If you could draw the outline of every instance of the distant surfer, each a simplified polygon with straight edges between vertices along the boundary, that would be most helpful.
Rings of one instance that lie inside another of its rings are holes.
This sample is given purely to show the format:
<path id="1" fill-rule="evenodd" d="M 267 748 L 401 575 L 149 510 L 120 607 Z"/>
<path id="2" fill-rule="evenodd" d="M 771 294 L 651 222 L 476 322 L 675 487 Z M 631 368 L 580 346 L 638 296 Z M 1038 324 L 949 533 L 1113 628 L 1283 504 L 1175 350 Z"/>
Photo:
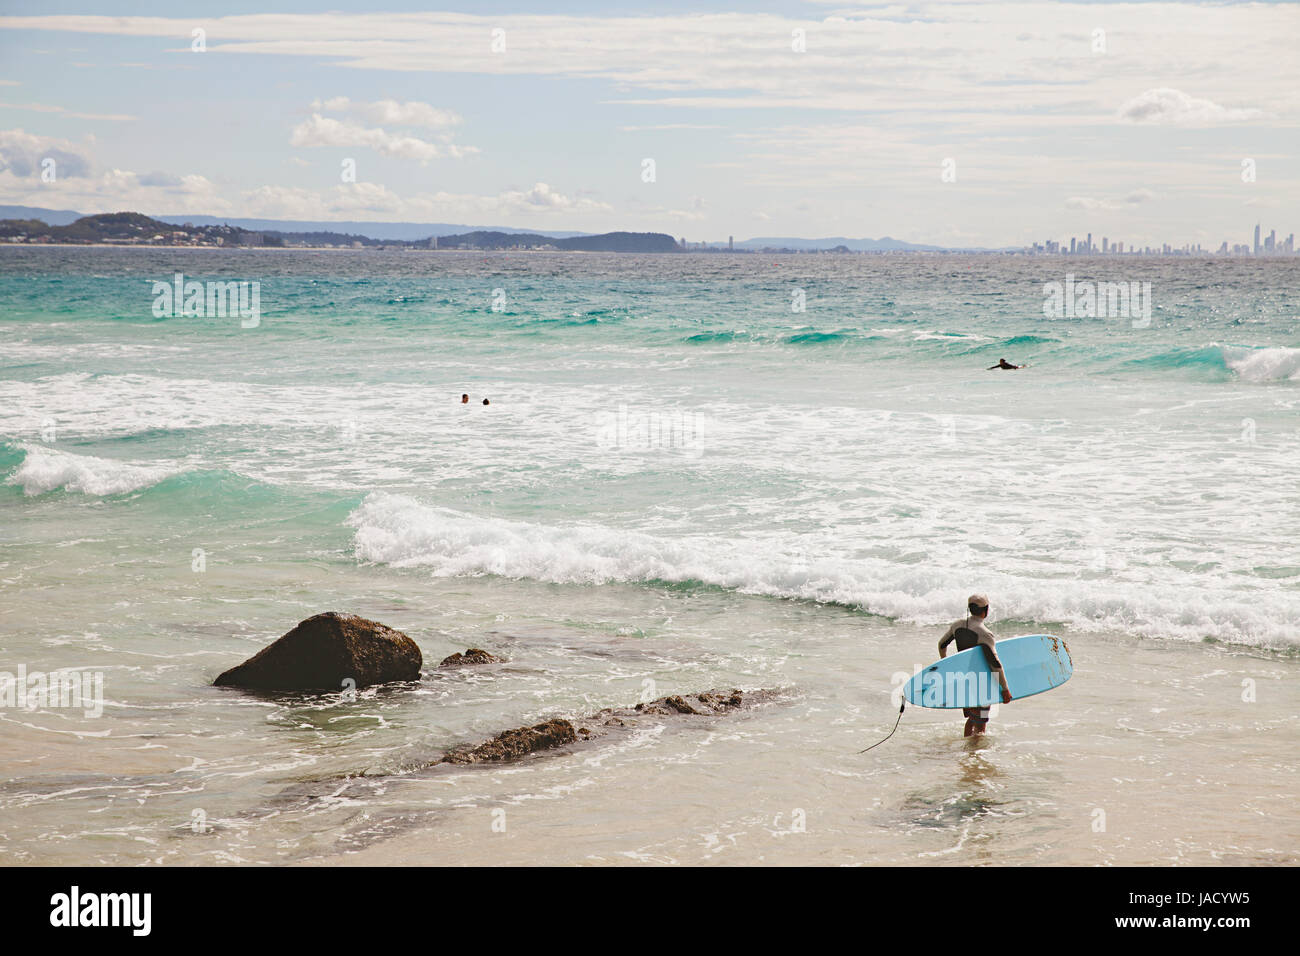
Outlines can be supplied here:
<path id="1" fill-rule="evenodd" d="M 461 403 L 464 404 L 469 404 L 469 394 L 462 394 Z"/>
<path id="2" fill-rule="evenodd" d="M 482 402 L 483 405 L 486 406 L 490 404 L 489 400 L 485 397 Z"/>
<path id="3" fill-rule="evenodd" d="M 1011 695 L 995 645 L 996 638 L 983 623 L 989 612 L 988 598 L 981 594 L 973 594 L 968 599 L 968 616 L 952 624 L 938 643 L 940 658 L 946 657 L 948 645 L 955 641 L 959 652 L 978 646 L 982 647 L 990 669 L 998 675 L 1003 703 L 1011 703 Z M 990 707 L 962 708 L 967 719 L 964 736 L 968 737 L 983 733 L 987 726 L 990 712 Z"/>
<path id="4" fill-rule="evenodd" d="M 1003 369 L 1006 370 L 1015 370 L 1024 368 L 1026 366 L 1010 364 L 1005 358 L 1001 358 L 999 363 L 986 369 L 987 370 Z"/>

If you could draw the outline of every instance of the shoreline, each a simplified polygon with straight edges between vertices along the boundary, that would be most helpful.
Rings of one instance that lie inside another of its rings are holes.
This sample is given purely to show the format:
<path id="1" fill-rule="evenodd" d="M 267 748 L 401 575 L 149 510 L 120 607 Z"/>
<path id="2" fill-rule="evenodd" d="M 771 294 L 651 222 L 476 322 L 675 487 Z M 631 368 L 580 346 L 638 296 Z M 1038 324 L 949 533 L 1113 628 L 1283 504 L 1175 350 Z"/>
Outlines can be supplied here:
<path id="1" fill-rule="evenodd" d="M 828 250 L 690 250 L 625 252 L 584 250 L 494 249 L 478 250 L 464 249 L 388 248 L 237 246 L 184 246 L 101 243 L 0 243 L 0 249 L 15 248 L 65 249 L 70 248 L 105 249 L 184 250 L 227 252 L 338 252 L 342 253 L 383 252 L 478 255 L 502 255 L 649 256 L 677 257 L 698 256 L 764 257 L 775 256 L 794 259 L 825 258 L 837 260 L 863 258 L 871 259 L 907 256 L 941 257 L 946 256 L 964 256 L 988 258 L 1003 258 L 1050 263 L 1109 263 L 1167 261 L 1194 263 L 1236 261 L 1294 263 L 1300 259 L 1300 253 L 1290 256 L 1217 255 L 1213 253 L 1168 255 L 1156 253 L 1097 255 L 1034 254 L 1018 250 L 890 250 L 841 253 Z"/>

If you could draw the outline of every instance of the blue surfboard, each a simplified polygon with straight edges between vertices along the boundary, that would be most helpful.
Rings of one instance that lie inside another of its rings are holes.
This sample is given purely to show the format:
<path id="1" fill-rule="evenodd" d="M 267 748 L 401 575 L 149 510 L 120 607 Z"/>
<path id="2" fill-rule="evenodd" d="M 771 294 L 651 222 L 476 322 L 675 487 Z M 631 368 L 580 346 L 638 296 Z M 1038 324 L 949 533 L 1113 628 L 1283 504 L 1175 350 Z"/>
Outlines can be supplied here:
<path id="1" fill-rule="evenodd" d="M 904 697 L 914 705 L 933 708 L 985 707 L 1001 702 L 1000 683 L 988 665 L 984 651 L 978 646 L 939 660 L 915 674 L 903 689 Z M 1006 679 L 1013 700 L 1036 695 L 1061 685 L 1071 677 L 1073 670 L 1069 649 L 1064 641 L 1052 635 L 1027 635 L 995 641 L 997 654 L 1003 665 Z"/>

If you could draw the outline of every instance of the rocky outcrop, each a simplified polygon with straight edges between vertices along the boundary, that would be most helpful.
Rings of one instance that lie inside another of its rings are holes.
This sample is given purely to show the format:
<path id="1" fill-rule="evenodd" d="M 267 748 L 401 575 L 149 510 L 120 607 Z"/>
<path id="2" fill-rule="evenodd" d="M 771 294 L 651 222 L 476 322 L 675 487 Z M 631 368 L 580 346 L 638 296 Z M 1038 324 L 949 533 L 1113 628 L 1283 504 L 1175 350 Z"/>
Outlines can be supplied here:
<path id="1" fill-rule="evenodd" d="M 241 664 L 221 674 L 213 684 L 268 691 L 338 691 L 349 688 L 347 680 L 352 680 L 356 689 L 387 682 L 418 680 L 423 656 L 414 641 L 407 636 L 382 624 L 353 615 L 328 612 L 304 620 L 289 632 Z"/>
<path id="2" fill-rule="evenodd" d="M 742 706 L 744 702 L 743 692 L 734 690 L 729 693 L 709 692 L 684 697 L 680 696 L 670 696 L 654 701 L 636 705 L 634 713 L 648 715 L 654 714 L 663 715 L 679 714 L 696 715 L 713 715 L 725 713 L 732 709 Z"/>
<path id="3" fill-rule="evenodd" d="M 474 748 L 453 750 L 444 756 L 440 763 L 464 764 L 515 759 L 536 751 L 549 749 L 573 742 L 577 739 L 577 733 L 569 720 L 555 719 L 538 725 L 509 730 Z"/>
<path id="4" fill-rule="evenodd" d="M 713 691 L 690 695 L 665 697 L 628 708 L 608 708 L 582 719 L 577 725 L 565 719 L 554 719 L 538 725 L 508 730 L 475 747 L 455 748 L 436 763 L 467 764 L 513 760 L 533 753 L 629 730 L 648 720 L 686 716 L 719 716 L 775 698 L 778 692 L 767 690 L 748 692 L 732 690 L 728 692 Z"/>
<path id="5" fill-rule="evenodd" d="M 469 648 L 464 653 L 456 652 L 440 661 L 439 667 L 449 667 L 467 665 L 477 665 L 503 662 L 503 659 L 479 648 Z"/>

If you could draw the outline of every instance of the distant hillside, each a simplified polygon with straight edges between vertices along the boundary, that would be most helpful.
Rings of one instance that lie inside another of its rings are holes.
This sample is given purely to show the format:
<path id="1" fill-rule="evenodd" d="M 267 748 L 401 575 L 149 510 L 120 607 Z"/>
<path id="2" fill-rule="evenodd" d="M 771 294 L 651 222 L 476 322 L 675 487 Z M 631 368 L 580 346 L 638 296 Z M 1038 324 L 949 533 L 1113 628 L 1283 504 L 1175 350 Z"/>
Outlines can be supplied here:
<path id="1" fill-rule="evenodd" d="M 39 207 L 35 207 L 16 205 L 0 205 L 0 220 L 38 220 L 50 225 L 67 225 L 82 217 L 82 213 L 69 210 L 56 210 Z"/>
<path id="2" fill-rule="evenodd" d="M 203 225 L 228 224 L 252 231 L 267 233 L 303 235 L 324 234 L 363 238 L 384 242 L 407 242 L 424 240 L 435 235 L 463 234 L 478 231 L 490 231 L 519 234 L 538 234 L 550 237 L 571 237 L 589 234 L 575 231 L 534 231 L 502 226 L 484 226 L 468 224 L 352 221 L 310 221 L 245 218 L 231 218 L 197 215 L 167 215 L 154 217 L 164 222 Z"/>
<path id="3" fill-rule="evenodd" d="M 515 248 L 552 249 L 568 251 L 643 253 L 652 252 L 677 252 L 681 249 L 672 237 L 661 233 L 642 233 L 620 232 L 564 238 L 549 237 L 538 234 L 511 234 L 495 231 L 477 231 L 459 235 L 440 236 L 437 241 L 439 249 L 472 249 L 491 250 Z"/>
<path id="4" fill-rule="evenodd" d="M 227 225 L 248 231 L 284 235 L 312 236 L 316 235 L 338 237 L 330 241 L 337 243 L 365 240 L 376 242 L 407 242 L 425 240 L 435 235 L 463 234 L 478 231 L 490 231 L 566 238 L 590 234 L 582 231 L 548 230 L 528 230 L 506 226 L 487 226 L 468 224 L 395 222 L 286 220 L 189 214 L 165 214 L 152 217 L 156 221 L 171 225 L 190 224 L 194 226 Z M 82 212 L 16 205 L 0 205 L 0 219 L 40 220 L 49 225 L 67 225 L 85 216 Z"/>
<path id="5" fill-rule="evenodd" d="M 105 243 L 147 245 L 271 246 L 283 244 L 278 238 L 224 225 L 180 227 L 135 212 L 121 212 L 82 217 L 67 225 L 53 225 L 38 219 L 0 219 L 0 241 L 49 242 L 79 244 Z"/>
<path id="6" fill-rule="evenodd" d="M 40 219 L 20 218 L 0 220 L 0 241 L 29 243 L 114 244 L 187 246 L 255 247 L 259 246 L 419 248 L 493 250 L 522 248 L 578 251 L 643 253 L 680 251 L 676 242 L 666 234 L 618 232 L 596 235 L 555 237 L 532 233 L 509 233 L 497 231 L 477 231 L 440 237 L 434 242 L 427 237 L 409 241 L 383 241 L 365 236 L 326 231 L 301 233 L 272 231 L 258 232 L 227 224 L 167 223 L 136 212 L 123 212 L 82 217 L 67 225 L 54 225 Z"/>

